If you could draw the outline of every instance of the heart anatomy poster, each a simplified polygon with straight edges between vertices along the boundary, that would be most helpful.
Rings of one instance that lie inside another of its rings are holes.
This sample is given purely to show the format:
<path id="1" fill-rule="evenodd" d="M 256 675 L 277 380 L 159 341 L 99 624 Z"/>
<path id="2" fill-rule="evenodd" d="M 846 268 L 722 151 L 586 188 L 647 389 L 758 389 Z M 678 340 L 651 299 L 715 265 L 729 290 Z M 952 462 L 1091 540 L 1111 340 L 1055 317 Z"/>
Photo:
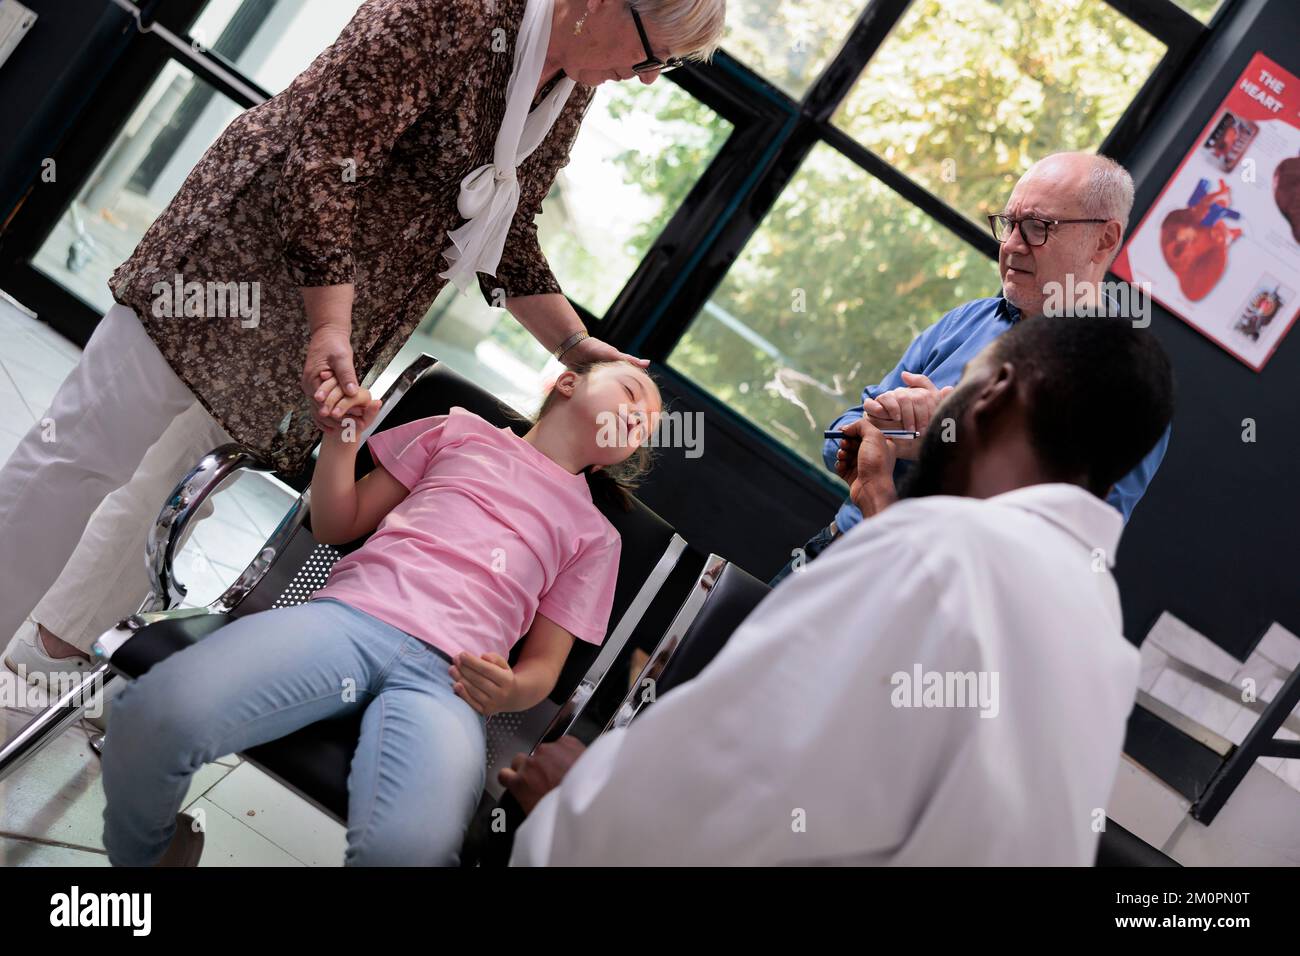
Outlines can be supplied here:
<path id="1" fill-rule="evenodd" d="M 1257 52 L 1229 95 L 1211 117 L 1172 179 L 1134 232 L 1112 268 L 1115 273 L 1130 282 L 1149 283 L 1153 298 L 1253 369 L 1261 370 L 1300 313 L 1300 80 Z"/>

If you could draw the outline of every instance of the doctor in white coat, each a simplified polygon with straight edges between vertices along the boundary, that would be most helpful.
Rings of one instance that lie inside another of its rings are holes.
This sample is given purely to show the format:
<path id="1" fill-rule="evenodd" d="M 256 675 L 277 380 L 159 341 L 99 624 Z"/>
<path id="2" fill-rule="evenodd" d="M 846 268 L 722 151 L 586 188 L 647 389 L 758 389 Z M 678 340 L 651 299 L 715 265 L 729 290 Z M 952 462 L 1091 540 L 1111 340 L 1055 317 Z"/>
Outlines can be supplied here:
<path id="1" fill-rule="evenodd" d="M 1124 637 L 1117 588 L 1110 572 L 1123 522 L 1105 495 L 1160 438 L 1172 414 L 1172 370 L 1154 336 L 1120 319 L 1038 318 L 1018 324 L 968 364 L 958 387 L 938 409 L 916 465 L 895 504 L 892 445 L 867 422 L 853 423 L 858 437 L 842 449 L 840 470 L 867 519 L 762 601 L 700 677 L 666 694 L 627 728 L 604 734 L 588 750 L 571 737 L 516 758 L 500 778 L 530 814 L 515 837 L 512 865 L 925 864 L 1092 865 L 1138 681 L 1139 653 Z"/>

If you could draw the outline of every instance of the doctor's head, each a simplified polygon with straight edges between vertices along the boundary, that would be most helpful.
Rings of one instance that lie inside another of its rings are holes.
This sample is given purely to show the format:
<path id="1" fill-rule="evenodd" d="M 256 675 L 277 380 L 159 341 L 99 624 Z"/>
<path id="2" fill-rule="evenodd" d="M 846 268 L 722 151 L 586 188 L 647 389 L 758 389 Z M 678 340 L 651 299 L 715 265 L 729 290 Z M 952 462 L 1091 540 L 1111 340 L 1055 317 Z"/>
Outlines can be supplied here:
<path id="1" fill-rule="evenodd" d="M 1168 425 L 1173 411 L 1174 376 L 1167 355 L 1151 332 L 1122 319 L 1057 317 L 1021 320 L 967 363 L 957 387 L 937 408 L 926 431 L 917 462 L 899 485 L 900 498 L 944 494 L 983 498 L 1028 485 L 1049 482 L 1075 483 L 1101 498 L 1148 454 Z"/>
<path id="2" fill-rule="evenodd" d="M 689 60 L 707 61 L 720 44 L 725 18 L 725 0 L 556 0 L 547 61 L 560 66 L 569 78 L 592 87 L 609 80 L 624 80 L 636 77 L 646 84 L 653 83 L 661 73 Z"/>
<path id="3" fill-rule="evenodd" d="M 1052 283 L 1065 290 L 1103 281 L 1108 268 L 1118 254 L 1133 202 L 1134 185 L 1130 174 L 1119 164 L 1105 156 L 1079 152 L 1055 153 L 1035 163 L 1019 180 L 1001 214 L 989 217 L 994 237 L 1000 241 L 999 270 L 1005 298 L 1029 317 L 1042 316 Z"/>

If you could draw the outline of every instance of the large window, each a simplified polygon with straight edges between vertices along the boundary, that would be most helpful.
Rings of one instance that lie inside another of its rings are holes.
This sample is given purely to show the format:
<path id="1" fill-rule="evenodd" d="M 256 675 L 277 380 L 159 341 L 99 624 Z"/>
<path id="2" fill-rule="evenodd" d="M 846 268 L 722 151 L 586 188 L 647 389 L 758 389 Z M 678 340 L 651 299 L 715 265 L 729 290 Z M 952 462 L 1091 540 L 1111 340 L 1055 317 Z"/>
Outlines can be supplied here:
<path id="1" fill-rule="evenodd" d="M 567 166 L 558 175 L 537 219 L 540 245 L 567 296 L 594 318 L 604 315 L 667 222 L 726 139 L 732 127 L 708 107 L 671 83 L 659 81 L 649 86 L 633 82 L 601 85 L 587 114 Z M 506 311 L 488 306 L 476 289 L 463 296 L 450 284 L 439 294 L 426 319 L 380 381 L 384 385 L 422 351 L 427 351 L 523 412 L 533 412 L 540 401 L 545 378 L 562 368 Z"/>
<path id="2" fill-rule="evenodd" d="M 361 5 L 359 0 L 210 0 L 189 32 L 198 45 L 212 49 L 230 61 L 246 76 L 271 93 L 282 91 L 313 59 L 333 42 Z"/>
<path id="3" fill-rule="evenodd" d="M 36 268 L 102 314 L 114 304 L 107 282 L 115 269 L 129 257 L 149 227 L 175 196 L 191 169 L 243 107 L 217 92 L 180 63 L 168 62 L 112 147 L 42 244 L 33 261 Z"/>
<path id="4" fill-rule="evenodd" d="M 102 314 L 113 304 L 107 283 L 114 269 L 130 255 L 149 226 L 175 196 L 188 173 L 225 128 L 246 107 L 227 97 L 174 58 L 167 62 L 94 173 L 45 240 L 32 262 L 39 270 Z M 281 91 L 331 43 L 358 8 L 362 0 L 277 0 L 210 0 L 189 30 L 196 51 L 215 51 L 235 66 L 241 75 L 269 92 Z"/>
<path id="5" fill-rule="evenodd" d="M 730 428 L 753 429 L 784 459 L 820 470 L 821 430 L 895 364 L 914 336 L 960 302 L 997 292 L 993 242 L 982 217 L 1002 206 L 1016 180 L 1033 161 L 1058 149 L 1099 150 L 1121 156 L 1137 142 L 1201 44 L 1208 22 L 1236 0 L 728 0 L 728 29 L 712 66 L 690 65 L 647 86 L 634 81 L 601 85 L 569 161 L 546 198 L 538 224 L 540 241 L 560 284 L 598 337 L 668 366 L 679 387 L 698 390 L 731 410 Z M 110 305 L 107 282 L 204 152 L 239 111 L 282 89 L 334 40 L 363 0 L 169 0 L 158 12 L 192 46 L 186 51 L 124 29 L 131 47 L 102 91 L 64 170 L 96 168 L 85 182 L 68 177 L 34 194 L 5 235 L 15 266 L 4 279 L 51 315 L 73 315 L 86 328 Z M 429 351 L 522 410 L 535 409 L 544 381 L 560 367 L 507 312 L 447 288 L 379 382 L 380 388 L 418 351 Z M 114 117 L 131 114 L 120 134 Z"/>
<path id="6" fill-rule="evenodd" d="M 1163 65 L 1203 29 L 1167 0 L 1123 3 L 1140 22 L 1103 0 L 873 0 L 859 30 L 850 32 L 860 4 L 850 1 L 797 4 L 742 0 L 740 21 L 730 24 L 726 47 L 750 69 L 799 100 L 785 171 L 777 165 L 766 182 L 782 184 L 758 225 L 723 236 L 737 247 L 734 262 L 697 304 L 692 319 L 667 356 L 668 365 L 820 470 L 823 428 L 891 370 L 915 335 L 960 303 L 999 291 L 985 215 L 1002 208 L 1017 179 L 1035 160 L 1058 150 L 1097 150 L 1118 132 L 1138 95 L 1158 95 Z M 1218 0 L 1181 0 L 1188 11 L 1208 20 Z M 813 18 L 820 25 L 810 32 L 799 25 Z"/>
<path id="7" fill-rule="evenodd" d="M 914 336 L 958 302 L 988 293 L 997 272 L 984 256 L 834 150 L 824 145 L 816 147 L 721 285 L 671 355 L 669 363 L 813 463 L 820 463 L 821 430 L 847 407 L 858 403 L 862 387 L 890 371 Z"/>
<path id="8" fill-rule="evenodd" d="M 725 43 L 726 49 L 795 99 L 802 97 L 839 49 L 847 29 L 864 5 L 864 0 L 729 0 Z"/>
<path id="9" fill-rule="evenodd" d="M 1211 18 L 1223 4 L 1225 0 L 1177 0 L 1178 4 L 1203 22 L 1208 23 Z"/>
<path id="10" fill-rule="evenodd" d="M 1035 159 L 1058 150 L 1093 150 L 1102 143 L 1165 52 L 1164 45 L 1100 0 L 917 0 L 869 63 L 833 120 L 855 139 L 981 225 L 988 213 L 998 211 L 1015 182 Z"/>
<path id="11" fill-rule="evenodd" d="M 568 296 L 596 317 L 604 314 L 699 176 L 716 155 L 733 126 L 671 82 L 658 81 L 650 86 L 631 82 L 603 85 L 597 92 L 566 167 L 560 173 L 547 198 L 538 221 L 541 246 Z"/>

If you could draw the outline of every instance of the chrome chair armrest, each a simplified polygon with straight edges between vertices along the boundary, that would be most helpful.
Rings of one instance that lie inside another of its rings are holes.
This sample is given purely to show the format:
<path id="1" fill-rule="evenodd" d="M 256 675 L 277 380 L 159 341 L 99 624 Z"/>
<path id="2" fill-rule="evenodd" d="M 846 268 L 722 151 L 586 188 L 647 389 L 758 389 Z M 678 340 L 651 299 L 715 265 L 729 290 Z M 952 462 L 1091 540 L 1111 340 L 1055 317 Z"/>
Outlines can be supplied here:
<path id="1" fill-rule="evenodd" d="M 310 509 L 310 489 L 307 489 L 295 500 L 270 537 L 250 563 L 233 583 L 216 599 L 207 606 L 211 611 L 228 613 L 234 610 L 250 592 L 254 590 L 301 526 Z"/>
<path id="2" fill-rule="evenodd" d="M 658 681 L 681 642 L 698 617 L 709 595 L 728 562 L 716 554 L 710 554 L 690 593 L 630 687 L 622 702 L 601 732 L 628 726 L 646 704 L 655 701 Z"/>
<path id="3" fill-rule="evenodd" d="M 541 739 L 545 742 L 550 742 L 568 733 L 583 715 L 588 704 L 603 681 L 610 667 L 623 650 L 653 599 L 686 548 L 686 541 L 675 533 L 669 546 L 649 578 L 595 661 L 548 725 Z"/>
<path id="4" fill-rule="evenodd" d="M 102 634 L 92 645 L 92 654 L 95 660 L 100 663 L 110 662 L 114 653 L 138 631 L 152 624 L 165 620 L 173 620 L 207 615 L 215 612 L 206 607 L 178 608 L 157 610 L 141 610 L 120 621 L 117 625 Z"/>
<path id="5" fill-rule="evenodd" d="M 440 363 L 437 358 L 426 352 L 415 357 L 398 375 L 381 397 L 383 405 L 380 414 L 370 431 L 378 427 L 410 388 L 431 369 Z M 377 384 L 382 375 L 376 375 L 373 384 Z"/>
<path id="6" fill-rule="evenodd" d="M 152 592 L 141 607 L 142 613 L 174 608 L 187 594 L 187 588 L 176 578 L 173 565 L 175 552 L 181 537 L 200 506 L 227 477 L 239 470 L 250 469 L 269 472 L 273 470 L 271 465 L 259 455 L 236 443 L 227 443 L 207 453 L 175 487 L 160 511 L 146 541 L 146 561 Z"/>
<path id="7" fill-rule="evenodd" d="M 173 562 L 178 542 L 199 506 L 231 474 L 243 468 L 272 473 L 273 467 L 262 457 L 238 444 L 226 444 L 208 453 L 176 487 L 160 512 L 145 546 L 152 593 L 142 607 L 143 612 L 175 607 L 186 596 L 187 588 L 176 578 Z M 257 585 L 283 548 L 299 528 L 309 511 L 310 493 L 309 488 L 295 502 L 264 547 L 230 587 L 209 606 L 215 611 L 230 612 Z M 371 432 L 379 425 L 404 394 L 428 371 L 439 363 L 435 357 L 423 352 L 403 370 L 383 395 L 384 406 L 379 419 L 372 425 Z"/>
<path id="8" fill-rule="evenodd" d="M 489 754 L 488 778 L 484 787 L 492 798 L 499 799 L 504 791 L 496 777 L 496 771 L 508 765 L 515 753 L 525 750 L 531 754 L 539 744 L 552 741 L 570 732 L 582 716 L 588 704 L 606 677 L 610 668 L 623 651 L 656 596 L 686 549 L 686 541 L 675 533 L 665 551 L 616 626 L 601 647 L 601 651 L 565 701 L 557 708 L 548 700 L 524 712 L 494 715 L 488 722 Z"/>

